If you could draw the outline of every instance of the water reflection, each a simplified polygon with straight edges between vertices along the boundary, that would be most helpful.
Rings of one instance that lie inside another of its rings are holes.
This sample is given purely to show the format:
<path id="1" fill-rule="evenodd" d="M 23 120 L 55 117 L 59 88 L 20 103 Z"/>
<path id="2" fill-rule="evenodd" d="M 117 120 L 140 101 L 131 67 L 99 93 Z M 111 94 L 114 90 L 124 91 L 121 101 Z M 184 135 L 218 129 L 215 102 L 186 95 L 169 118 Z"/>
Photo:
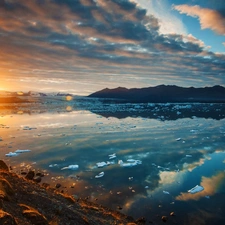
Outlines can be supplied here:
<path id="1" fill-rule="evenodd" d="M 150 221 L 160 224 L 162 215 L 169 215 L 173 210 L 177 216 L 169 218 L 168 224 L 178 223 L 183 224 L 219 224 L 225 221 L 224 214 L 225 210 L 224 201 L 225 173 L 224 152 L 225 140 L 225 120 L 220 118 L 220 120 L 208 119 L 203 117 L 185 118 L 177 120 L 156 119 L 138 116 L 119 119 L 115 117 L 106 117 L 98 115 L 89 110 L 85 110 L 83 106 L 71 106 L 67 103 L 53 106 L 46 110 L 42 108 L 38 109 L 31 109 L 28 115 L 25 107 L 17 107 L 14 114 L 9 109 L 1 111 L 0 124 L 0 157 L 7 161 L 17 171 L 33 168 L 45 171 L 46 175 L 42 180 L 53 184 L 62 183 L 62 190 L 80 197 L 89 197 L 90 200 L 99 202 L 115 209 L 122 208 L 122 212 L 138 217 L 144 216 Z M 125 162 L 132 159 L 143 162 L 132 167 L 126 168 L 118 164 L 119 159 Z M 31 152 L 22 153 L 15 157 L 9 158 L 5 157 L 6 153 L 15 151 L 19 149 L 30 149 Z M 186 192 L 196 185 L 204 186 L 204 191 L 194 194 Z M 70 165 L 80 165 L 76 170 L 60 170 Z M 109 162 L 107 166 L 100 168 L 96 167 L 98 162 Z M 105 175 L 98 179 L 94 177 L 103 171 Z M 108 155 L 116 153 L 116 158 L 111 160 Z"/>

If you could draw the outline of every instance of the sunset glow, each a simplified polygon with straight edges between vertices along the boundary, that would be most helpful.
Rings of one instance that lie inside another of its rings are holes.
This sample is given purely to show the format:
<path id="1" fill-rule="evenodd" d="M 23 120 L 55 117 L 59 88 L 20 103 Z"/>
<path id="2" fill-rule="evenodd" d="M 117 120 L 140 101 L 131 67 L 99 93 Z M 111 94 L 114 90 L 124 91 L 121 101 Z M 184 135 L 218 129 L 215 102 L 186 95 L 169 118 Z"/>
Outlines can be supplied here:
<path id="1" fill-rule="evenodd" d="M 84 1 L 72 1 L 66 0 L 50 1 L 46 0 L 40 1 L 13 0 L 9 1 L 4 0 L 0 10 L 1 32 L 1 42 L 0 69 L 1 89 L 16 91 L 67 92 L 72 94 L 85 95 L 104 88 L 114 88 L 120 86 L 129 88 L 136 87 L 156 86 L 162 84 L 190 87 L 225 85 L 225 43 L 224 11 L 225 5 L 224 1 L 206 1 L 198 0 L 194 1 L 188 0 L 177 1 L 161 0 L 127 0 L 123 1 L 111 0 L 106 2 L 90 0 Z"/>

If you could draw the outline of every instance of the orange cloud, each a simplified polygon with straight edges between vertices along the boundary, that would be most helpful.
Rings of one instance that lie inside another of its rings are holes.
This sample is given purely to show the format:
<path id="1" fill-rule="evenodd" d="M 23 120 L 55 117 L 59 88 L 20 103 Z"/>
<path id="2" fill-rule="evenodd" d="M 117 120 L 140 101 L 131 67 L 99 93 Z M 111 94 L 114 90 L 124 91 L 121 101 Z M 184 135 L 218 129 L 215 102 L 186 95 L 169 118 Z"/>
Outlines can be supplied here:
<path id="1" fill-rule="evenodd" d="M 202 180 L 200 185 L 204 188 L 204 190 L 200 192 L 193 194 L 187 192 L 185 193 L 182 192 L 179 196 L 176 197 L 176 200 L 186 201 L 191 200 L 197 200 L 203 197 L 207 196 L 211 196 L 215 194 L 218 190 L 222 181 L 224 180 L 225 176 L 225 174 L 222 172 L 214 176 L 207 178 L 209 177 L 202 177 Z"/>
<path id="2" fill-rule="evenodd" d="M 182 14 L 187 14 L 187 15 L 192 17 L 196 17 L 199 19 L 200 23 L 202 29 L 207 29 L 207 28 L 212 30 L 219 34 L 224 35 L 225 35 L 225 17 L 218 12 L 218 11 L 205 8 L 202 8 L 197 5 L 193 6 L 191 6 L 183 4 L 184 5 L 174 5 L 173 8 L 178 11 Z"/>

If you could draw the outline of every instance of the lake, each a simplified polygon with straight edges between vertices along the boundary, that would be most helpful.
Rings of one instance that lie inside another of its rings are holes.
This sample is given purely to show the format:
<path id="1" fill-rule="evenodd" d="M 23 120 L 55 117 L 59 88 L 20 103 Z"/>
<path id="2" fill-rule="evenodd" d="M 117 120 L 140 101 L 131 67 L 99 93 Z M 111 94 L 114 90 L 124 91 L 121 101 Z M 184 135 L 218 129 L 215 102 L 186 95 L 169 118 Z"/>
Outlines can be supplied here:
<path id="1" fill-rule="evenodd" d="M 135 218 L 146 217 L 147 223 L 164 224 L 160 217 L 167 216 L 167 224 L 225 224 L 225 132 L 224 105 L 208 104 L 123 104 L 101 103 L 97 101 L 84 101 L 80 99 L 67 102 L 55 102 L 50 101 L 40 106 L 21 105 L 1 106 L 0 115 L 0 158 L 5 160 L 15 172 L 19 173 L 33 169 L 42 171 L 45 175 L 41 181 L 49 183 L 54 187 L 57 183 L 61 185 L 60 190 L 78 197 L 86 198 L 129 215 Z M 5 155 L 18 150 L 29 150 L 9 157 Z M 199 184 L 200 190 L 195 193 L 190 193 L 190 190 Z M 173 211 L 176 216 L 170 216 Z"/>

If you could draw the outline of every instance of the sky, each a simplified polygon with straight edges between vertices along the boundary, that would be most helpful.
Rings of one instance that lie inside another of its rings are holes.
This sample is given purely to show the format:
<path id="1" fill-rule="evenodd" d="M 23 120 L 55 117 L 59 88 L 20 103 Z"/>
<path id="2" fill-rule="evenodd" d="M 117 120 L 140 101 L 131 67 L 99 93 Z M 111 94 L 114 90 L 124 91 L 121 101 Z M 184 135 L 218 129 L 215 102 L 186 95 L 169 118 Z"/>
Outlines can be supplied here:
<path id="1" fill-rule="evenodd" d="M 186 87 L 199 87 L 219 85 L 225 86 L 225 0 L 219 0 L 76 0 L 0 0 L 0 90 L 15 91 L 64 92 L 79 95 L 87 95 L 107 87 L 112 88 L 120 87 L 137 88 L 154 86 L 162 84 L 169 85 L 176 85 Z"/>

